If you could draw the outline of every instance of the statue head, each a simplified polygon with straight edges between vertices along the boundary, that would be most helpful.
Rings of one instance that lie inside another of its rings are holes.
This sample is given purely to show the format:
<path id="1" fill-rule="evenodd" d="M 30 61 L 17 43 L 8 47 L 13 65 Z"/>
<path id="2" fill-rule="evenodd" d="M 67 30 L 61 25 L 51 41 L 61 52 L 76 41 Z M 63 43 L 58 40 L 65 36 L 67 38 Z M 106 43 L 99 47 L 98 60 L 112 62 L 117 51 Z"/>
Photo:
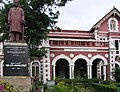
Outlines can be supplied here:
<path id="1" fill-rule="evenodd" d="M 17 7 L 19 6 L 19 0 L 13 0 L 14 6 Z"/>

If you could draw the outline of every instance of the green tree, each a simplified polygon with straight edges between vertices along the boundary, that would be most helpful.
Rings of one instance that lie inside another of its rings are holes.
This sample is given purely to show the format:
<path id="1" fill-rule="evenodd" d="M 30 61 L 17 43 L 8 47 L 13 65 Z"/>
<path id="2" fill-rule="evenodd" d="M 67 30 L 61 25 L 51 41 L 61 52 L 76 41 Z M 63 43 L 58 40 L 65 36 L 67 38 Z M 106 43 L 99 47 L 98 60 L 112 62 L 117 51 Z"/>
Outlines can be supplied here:
<path id="1" fill-rule="evenodd" d="M 113 75 L 115 78 L 116 82 L 120 82 L 120 67 L 116 67 L 114 70 Z"/>
<path id="2" fill-rule="evenodd" d="M 66 3 L 73 0 L 20 0 L 20 6 L 24 9 L 25 13 L 25 33 L 24 31 L 25 40 L 27 43 L 29 47 L 30 51 L 30 56 L 34 56 L 39 57 L 45 55 L 46 51 L 45 52 L 44 48 L 39 49 L 38 47 L 41 43 L 42 40 L 47 38 L 47 35 L 49 32 L 48 28 L 57 29 L 59 29 L 60 28 L 56 26 L 57 20 L 59 15 L 59 11 L 57 11 L 57 7 L 58 8 L 66 5 Z M 14 6 L 13 5 L 12 3 L 8 1 L 7 3 L 7 0 L 4 4 L 6 5 L 4 7 L 0 9 L 0 33 L 2 33 L 2 35 L 0 37 L 0 41 L 5 41 L 3 40 L 9 39 L 8 33 L 9 35 L 9 29 L 7 25 L 7 15 L 10 8 Z"/>

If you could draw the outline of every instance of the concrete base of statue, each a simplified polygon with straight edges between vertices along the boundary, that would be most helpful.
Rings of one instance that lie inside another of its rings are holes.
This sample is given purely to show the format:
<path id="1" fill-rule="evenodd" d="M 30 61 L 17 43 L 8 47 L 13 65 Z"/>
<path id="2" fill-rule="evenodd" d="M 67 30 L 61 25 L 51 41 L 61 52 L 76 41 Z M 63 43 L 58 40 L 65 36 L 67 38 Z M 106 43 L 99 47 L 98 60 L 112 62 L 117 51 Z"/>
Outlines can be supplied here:
<path id="1" fill-rule="evenodd" d="M 14 89 L 15 87 L 18 91 L 19 92 L 29 92 L 30 91 L 31 83 L 31 78 L 27 76 L 3 76 L 5 77 L 0 77 L 0 81 L 4 81 L 9 83 L 14 86 Z"/>

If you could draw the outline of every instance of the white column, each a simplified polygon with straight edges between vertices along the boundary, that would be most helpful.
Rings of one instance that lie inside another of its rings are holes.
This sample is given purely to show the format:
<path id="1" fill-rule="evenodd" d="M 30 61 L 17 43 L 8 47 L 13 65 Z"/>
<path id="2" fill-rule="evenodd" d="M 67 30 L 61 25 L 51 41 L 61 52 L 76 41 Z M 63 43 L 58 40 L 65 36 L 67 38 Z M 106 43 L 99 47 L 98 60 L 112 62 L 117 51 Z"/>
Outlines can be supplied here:
<path id="1" fill-rule="evenodd" d="M 38 68 L 39 66 L 39 81 L 41 81 L 41 71 L 40 67 L 41 67 L 40 63 L 37 64 L 39 64 Z"/>
<path id="2" fill-rule="evenodd" d="M 50 52 L 49 39 L 45 40 L 43 40 L 42 47 L 44 47 L 47 52 L 46 54 L 46 58 L 44 55 L 43 60 L 43 84 L 46 84 L 48 79 L 49 81 L 50 79 L 50 74 L 51 76 L 50 71 Z M 46 66 L 47 64 L 47 68 Z M 46 72 L 46 70 L 47 70 L 47 71 Z"/>
<path id="3" fill-rule="evenodd" d="M 71 80 L 71 76 L 72 72 L 71 74 L 72 68 L 71 70 L 71 65 L 69 65 L 69 77 Z"/>
<path id="4" fill-rule="evenodd" d="M 0 64 L 0 76 L 2 76 L 2 64 Z"/>
<path id="5" fill-rule="evenodd" d="M 104 65 L 104 80 L 106 80 L 106 65 Z"/>
<path id="6" fill-rule="evenodd" d="M 30 64 L 30 75 L 32 78 L 32 64 Z"/>
<path id="7" fill-rule="evenodd" d="M 89 65 L 89 69 L 90 79 L 92 79 L 92 65 Z"/>
<path id="8" fill-rule="evenodd" d="M 3 76 L 3 62 L 1 65 L 1 76 Z"/>
<path id="9" fill-rule="evenodd" d="M 89 71 L 90 73 L 89 66 L 89 65 L 87 65 L 87 75 L 89 80 L 90 78 L 90 74 Z"/>
<path id="10" fill-rule="evenodd" d="M 74 65 L 72 64 L 70 65 L 69 66 L 69 71 L 70 79 L 73 79 L 74 77 Z"/>
<path id="11" fill-rule="evenodd" d="M 72 65 L 71 68 L 71 76 L 73 80 L 74 78 L 74 65 Z"/>
<path id="12" fill-rule="evenodd" d="M 102 74 L 101 69 L 102 65 L 100 63 L 99 67 L 100 68 L 96 70 L 99 71 L 99 75 L 100 73 L 99 77 L 100 79 Z M 104 70 L 104 69 L 103 68 L 103 70 Z M 97 73 L 98 73 L 98 72 L 97 71 Z"/>
<path id="13" fill-rule="evenodd" d="M 53 65 L 53 79 L 55 80 L 56 75 L 55 72 L 55 65 Z"/>

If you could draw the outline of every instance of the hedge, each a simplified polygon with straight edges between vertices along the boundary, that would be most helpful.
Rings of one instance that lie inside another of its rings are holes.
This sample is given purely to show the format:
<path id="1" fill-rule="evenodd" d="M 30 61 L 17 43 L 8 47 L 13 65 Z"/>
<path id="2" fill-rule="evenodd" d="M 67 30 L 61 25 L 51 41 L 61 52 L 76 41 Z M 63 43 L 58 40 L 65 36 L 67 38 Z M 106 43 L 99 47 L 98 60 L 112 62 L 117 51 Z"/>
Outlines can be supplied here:
<path id="1" fill-rule="evenodd" d="M 105 84 L 103 84 L 93 83 L 92 86 L 96 91 L 97 92 L 120 92 L 120 87 L 119 87 L 114 84 L 109 84 L 111 85 Z"/>

